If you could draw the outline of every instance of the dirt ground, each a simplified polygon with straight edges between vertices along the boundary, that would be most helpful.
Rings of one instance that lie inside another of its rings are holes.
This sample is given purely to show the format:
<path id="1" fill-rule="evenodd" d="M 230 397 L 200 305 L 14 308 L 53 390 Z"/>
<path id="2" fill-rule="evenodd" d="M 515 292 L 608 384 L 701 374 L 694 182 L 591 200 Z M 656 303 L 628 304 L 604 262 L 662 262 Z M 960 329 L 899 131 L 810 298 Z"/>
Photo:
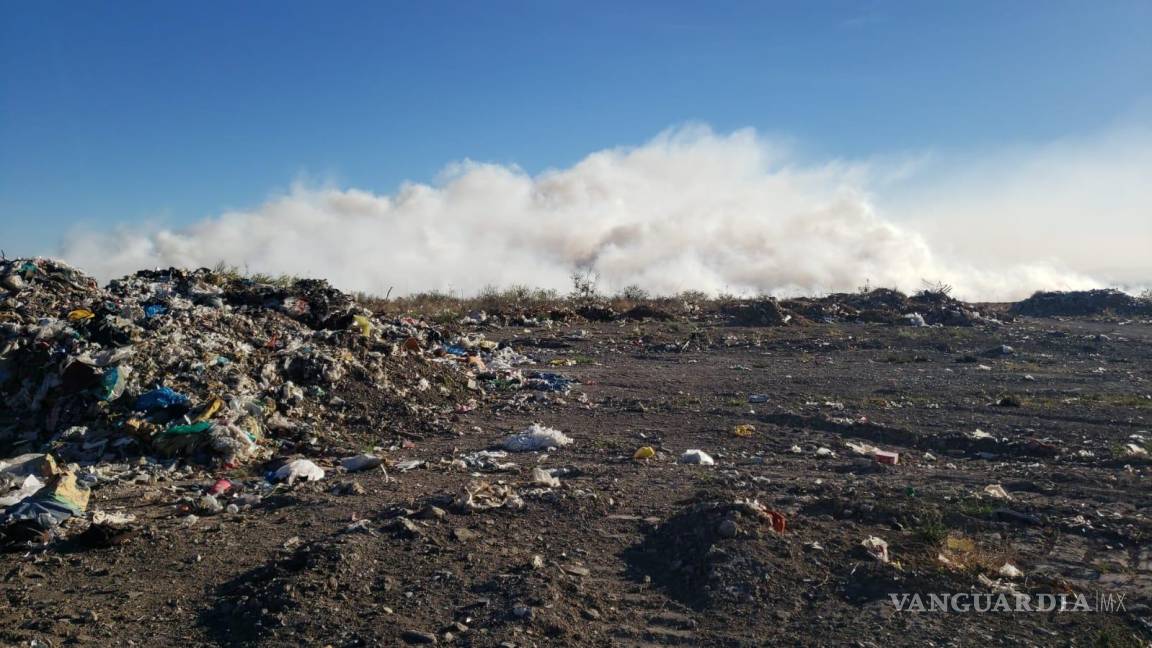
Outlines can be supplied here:
<path id="1" fill-rule="evenodd" d="M 480 330 L 537 359 L 542 367 L 581 381 L 569 394 L 508 392 L 454 417 L 450 429 L 438 434 L 401 433 L 373 411 L 372 393 L 344 396 L 363 411 L 374 439 L 363 448 L 316 448 L 312 459 L 329 469 L 327 479 L 282 490 L 250 509 L 189 520 L 176 504 L 183 494 L 203 491 L 219 476 L 255 481 L 260 473 L 195 473 L 177 480 L 122 484 L 94 491 L 91 508 L 136 514 L 138 530 L 98 548 L 75 540 L 45 551 L 0 556 L 0 643 L 25 646 L 282 645 L 381 646 L 420 644 L 491 646 L 827 646 L 1138 646 L 1152 642 L 1152 463 L 1138 452 L 1152 443 L 1152 324 L 1109 319 L 1023 319 L 998 327 L 913 327 L 840 323 L 753 329 L 685 321 Z M 1082 595 L 1094 609 L 1038 612 L 898 612 L 889 594 L 988 593 L 1010 585 L 1022 593 Z M 534 422 L 563 430 L 575 443 L 549 452 L 511 453 L 517 470 L 489 471 L 452 462 Z M 479 482 L 515 487 L 524 504 L 465 513 L 451 501 Z M 342 474 L 338 451 L 370 449 L 383 446 L 390 470 Z M 898 465 L 886 465 L 851 450 L 848 441 L 899 453 Z M 871 536 L 887 541 L 890 563 L 879 562 L 860 545 Z M 554 470 L 559 489 L 531 484 L 535 465 Z M 714 456 L 716 465 L 690 465 L 677 461 L 688 448 Z M 782 516 L 787 528 L 779 531 L 751 500 Z M 427 462 L 404 473 L 394 465 L 412 458 Z M 1023 572 L 1015 579 L 999 574 L 1006 562 Z M 643 445 L 657 451 L 649 460 L 632 459 Z M 743 423 L 754 427 L 746 437 L 733 433 Z M 999 484 L 1009 500 L 985 492 Z"/>

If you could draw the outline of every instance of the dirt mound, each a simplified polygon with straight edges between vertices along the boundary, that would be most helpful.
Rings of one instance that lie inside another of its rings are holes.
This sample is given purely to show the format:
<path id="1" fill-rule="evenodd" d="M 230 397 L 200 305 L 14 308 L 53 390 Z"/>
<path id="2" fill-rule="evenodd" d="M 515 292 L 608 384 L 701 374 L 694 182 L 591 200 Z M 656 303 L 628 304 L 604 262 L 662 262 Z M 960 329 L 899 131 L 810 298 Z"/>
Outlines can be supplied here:
<path id="1" fill-rule="evenodd" d="M 1011 312 L 1018 315 L 1038 317 L 1101 315 L 1109 314 L 1118 315 L 1152 315 L 1152 300 L 1138 298 L 1118 290 L 1109 289 L 1060 292 L 1037 292 L 1027 299 L 1012 305 Z"/>
<path id="2" fill-rule="evenodd" d="M 783 518 L 753 502 L 718 502 L 712 501 L 693 505 L 655 527 L 641 544 L 631 550 L 629 558 L 639 571 L 667 590 L 672 597 L 688 605 L 699 608 L 720 604 L 769 604 L 792 597 L 795 584 L 808 577 L 802 565 L 801 550 L 783 534 Z"/>
<path id="3" fill-rule="evenodd" d="M 202 614 L 201 622 L 213 629 L 220 644 L 227 645 L 242 645 L 257 640 L 273 629 L 292 626 L 307 627 L 312 606 L 320 600 L 333 599 L 349 588 L 349 580 L 360 581 L 369 589 L 377 583 L 363 582 L 365 578 L 356 548 L 322 543 L 287 551 L 284 557 L 245 573 L 220 587 L 216 605 Z M 337 612 L 340 606 L 324 605 Z M 327 629 L 335 633 L 336 628 L 332 626 Z"/>

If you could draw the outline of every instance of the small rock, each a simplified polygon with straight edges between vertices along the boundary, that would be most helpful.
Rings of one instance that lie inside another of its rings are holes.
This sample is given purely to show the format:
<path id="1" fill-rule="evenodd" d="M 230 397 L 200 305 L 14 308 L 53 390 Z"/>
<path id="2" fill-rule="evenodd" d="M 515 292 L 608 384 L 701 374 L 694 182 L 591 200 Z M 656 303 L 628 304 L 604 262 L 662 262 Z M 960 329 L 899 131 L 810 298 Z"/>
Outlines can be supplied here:
<path id="1" fill-rule="evenodd" d="M 415 517 L 423 519 L 431 519 L 440 520 L 444 519 L 447 514 L 445 510 L 433 505 L 428 505 L 416 513 Z"/>
<path id="2" fill-rule="evenodd" d="M 725 519 L 717 526 L 717 534 L 724 538 L 732 538 L 736 536 L 739 530 L 737 525 L 734 520 L 729 519 Z"/>
<path id="3" fill-rule="evenodd" d="M 589 576 L 591 572 L 587 567 L 576 565 L 563 565 L 560 569 L 570 574 L 581 576 Z"/>
<path id="4" fill-rule="evenodd" d="M 438 642 L 437 638 L 434 634 L 430 633 L 413 630 L 406 630 L 401 633 L 401 639 L 410 644 L 437 644 Z"/>
<path id="5" fill-rule="evenodd" d="M 398 536 L 411 539 L 421 536 L 423 532 L 418 525 L 407 518 L 403 517 L 398 517 L 388 523 L 385 528 Z"/>
<path id="6" fill-rule="evenodd" d="M 452 534 L 453 539 L 459 542 L 469 542 L 479 537 L 479 533 L 463 527 L 453 529 Z"/>

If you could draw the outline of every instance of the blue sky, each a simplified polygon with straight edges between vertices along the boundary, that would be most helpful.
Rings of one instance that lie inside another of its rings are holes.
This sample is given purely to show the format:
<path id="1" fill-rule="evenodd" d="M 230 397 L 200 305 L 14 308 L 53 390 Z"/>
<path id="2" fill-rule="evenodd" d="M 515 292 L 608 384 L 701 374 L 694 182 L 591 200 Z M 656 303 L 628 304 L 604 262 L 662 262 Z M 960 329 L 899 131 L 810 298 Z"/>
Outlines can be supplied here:
<path id="1" fill-rule="evenodd" d="M 642 143 L 669 126 L 698 120 L 724 132 L 747 126 L 792 141 L 805 156 L 858 158 L 916 151 L 957 152 L 1003 143 L 1040 142 L 1097 130 L 1120 120 L 1143 118 L 1152 90 L 1152 2 L 481 2 L 23 2 L 0 0 L 0 244 L 10 254 L 50 253 L 62 232 L 79 223 L 100 226 L 158 218 L 176 227 L 232 207 L 249 207 L 300 177 L 389 192 L 405 179 L 429 181 L 449 162 L 465 158 L 515 164 L 531 172 L 567 166 L 599 148 Z"/>

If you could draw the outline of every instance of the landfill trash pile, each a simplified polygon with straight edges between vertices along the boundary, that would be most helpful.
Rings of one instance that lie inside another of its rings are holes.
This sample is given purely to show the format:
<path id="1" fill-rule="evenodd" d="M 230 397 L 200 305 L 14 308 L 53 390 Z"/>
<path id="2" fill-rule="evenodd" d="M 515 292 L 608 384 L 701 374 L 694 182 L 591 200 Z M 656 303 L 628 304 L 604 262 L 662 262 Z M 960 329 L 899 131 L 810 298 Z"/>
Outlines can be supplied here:
<path id="1" fill-rule="evenodd" d="M 483 328 L 522 327 L 555 328 L 574 323 L 639 322 L 665 322 L 677 320 L 718 321 L 748 327 L 795 325 L 811 323 L 859 322 L 955 326 L 970 326 L 999 323 L 999 317 L 982 311 L 979 306 L 950 297 L 950 288 L 945 287 L 907 295 L 895 289 L 866 289 L 856 293 L 837 293 L 819 297 L 803 297 L 780 299 L 774 297 L 740 298 L 723 297 L 711 298 L 703 294 L 690 294 L 678 298 L 662 297 L 638 301 L 620 298 L 561 298 L 529 304 L 485 304 L 484 308 L 474 307 L 477 300 L 458 300 L 459 324 Z M 386 304 L 376 303 L 379 312 L 390 311 Z"/>
<path id="2" fill-rule="evenodd" d="M 5 468 L 3 501 L 9 503 L 0 524 L 31 521 L 46 529 L 84 511 L 88 489 L 102 482 L 170 469 L 180 463 L 227 470 L 293 454 L 320 456 L 352 452 L 367 440 L 377 442 L 391 434 L 436 433 L 464 397 L 484 397 L 469 365 L 434 361 L 443 354 L 441 330 L 416 319 L 381 320 L 323 281 L 303 280 L 263 283 L 209 270 L 142 271 L 101 288 L 90 277 L 62 263 L 45 259 L 13 259 L 0 262 L 0 283 L 5 290 L 0 309 L 0 456 L 23 455 L 51 460 L 54 468 L 37 475 Z M 314 480 L 324 475 L 318 467 L 300 468 L 301 459 L 278 472 L 276 481 Z M 132 466 L 142 456 L 146 464 Z"/>
<path id="3" fill-rule="evenodd" d="M 0 275 L 10 289 L 0 307 L 4 347 L 0 356 L 0 395 L 7 409 L 0 422 L 0 448 L 49 450 L 62 462 L 134 455 L 195 456 L 235 464 L 306 446 L 315 438 L 337 439 L 356 414 L 346 403 L 348 391 L 370 389 L 387 415 L 425 422 L 435 419 L 471 379 L 448 365 L 426 362 L 422 356 L 439 347 L 440 331 L 417 320 L 380 321 L 356 305 L 352 298 L 317 280 L 298 280 L 282 286 L 258 283 L 209 271 L 146 271 L 112 282 L 105 291 L 79 272 L 57 261 L 16 259 L 3 262 Z"/>
<path id="4" fill-rule="evenodd" d="M 1060 292 L 1037 292 L 1023 301 L 1013 304 L 1011 310 L 1014 314 L 1037 317 L 1102 315 L 1109 314 L 1121 316 L 1152 316 L 1152 300 L 1136 297 L 1115 289 L 1098 289 L 1096 290 Z"/>
<path id="5" fill-rule="evenodd" d="M 782 303 L 782 309 L 803 320 L 814 322 L 864 322 L 918 325 L 969 326 L 998 323 L 997 319 L 982 313 L 973 305 L 962 302 L 941 291 L 923 291 L 910 296 L 895 290 L 887 289 L 874 289 L 858 293 L 838 293 L 819 298 L 807 298 L 787 300 Z"/>

